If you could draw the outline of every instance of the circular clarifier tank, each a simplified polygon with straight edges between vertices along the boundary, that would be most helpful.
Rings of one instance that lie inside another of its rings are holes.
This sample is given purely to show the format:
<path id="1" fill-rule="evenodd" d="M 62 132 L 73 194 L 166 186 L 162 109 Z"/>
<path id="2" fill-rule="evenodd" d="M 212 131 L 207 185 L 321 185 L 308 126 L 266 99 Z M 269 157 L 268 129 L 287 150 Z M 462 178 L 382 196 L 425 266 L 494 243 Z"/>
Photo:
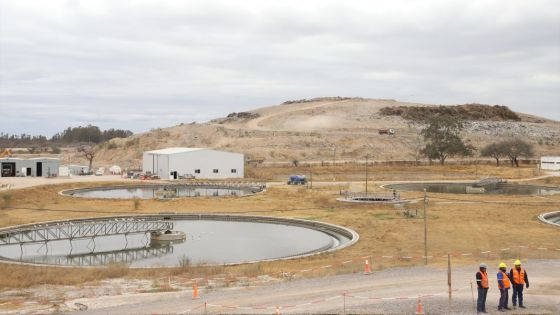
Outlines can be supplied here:
<path id="1" fill-rule="evenodd" d="M 334 225 L 312 221 L 266 217 L 218 215 L 180 215 L 167 215 L 160 216 L 119 217 L 115 219 L 124 224 L 139 220 L 143 220 L 172 223 L 172 230 L 186 233 L 186 240 L 164 242 L 152 240 L 149 233 L 107 235 L 69 240 L 54 240 L 39 243 L 0 245 L 0 259 L 14 262 L 47 265 L 74 266 L 87 266 L 104 265 L 112 262 L 125 263 L 132 267 L 175 267 L 187 264 L 195 265 L 204 264 L 212 265 L 235 264 L 300 257 L 341 249 L 358 241 L 358 235 L 352 230 Z M 70 225 L 76 230 L 85 222 L 90 225 L 95 223 L 95 217 L 87 220 L 72 220 L 46 223 L 51 227 Z M 45 223 L 0 229 L 0 244 L 3 237 L 15 231 L 32 230 L 38 227 L 45 228 Z"/>
<path id="2" fill-rule="evenodd" d="M 465 194 L 480 194 L 497 195 L 501 194 L 506 195 L 551 195 L 560 193 L 560 187 L 552 187 L 522 184 L 500 183 L 494 185 L 478 186 L 473 186 L 473 183 L 403 183 L 384 185 L 383 188 L 393 189 L 399 191 L 425 191 L 432 193 Z"/>
<path id="3" fill-rule="evenodd" d="M 170 185 L 160 184 L 153 184 L 149 185 L 136 185 L 91 187 L 75 189 L 65 190 L 59 193 L 68 196 L 87 198 L 116 199 L 167 199 L 187 197 L 215 197 L 238 196 L 248 196 L 263 191 L 266 187 L 263 185 L 226 185 L 222 184 L 218 185 L 202 184 L 174 184 Z"/>
<path id="4" fill-rule="evenodd" d="M 541 214 L 538 218 L 543 222 L 549 224 L 553 225 L 557 227 L 560 227 L 560 211 L 552 211 L 554 212 L 549 212 Z"/>

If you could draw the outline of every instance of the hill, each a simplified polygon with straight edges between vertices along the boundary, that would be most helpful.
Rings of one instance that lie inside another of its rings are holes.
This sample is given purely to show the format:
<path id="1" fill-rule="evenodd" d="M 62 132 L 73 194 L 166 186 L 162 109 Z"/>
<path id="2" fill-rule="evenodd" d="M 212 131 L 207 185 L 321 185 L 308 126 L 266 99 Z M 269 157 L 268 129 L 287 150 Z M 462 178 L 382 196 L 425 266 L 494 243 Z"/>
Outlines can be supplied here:
<path id="1" fill-rule="evenodd" d="M 440 110 L 458 110 L 465 115 L 470 107 L 471 114 L 485 107 L 479 104 L 466 104 L 464 109 L 447 106 L 400 102 L 393 100 L 331 97 L 306 100 L 288 101 L 280 105 L 259 108 L 248 112 L 235 113 L 201 124 L 194 123 L 153 130 L 123 139 L 113 139 L 103 144 L 95 163 L 101 165 L 119 164 L 124 167 L 139 167 L 142 151 L 174 146 L 197 147 L 209 147 L 244 153 L 252 159 L 268 162 L 315 161 L 331 161 L 334 155 L 337 160 L 362 160 L 368 153 L 373 160 L 413 160 L 420 142 L 419 132 L 423 125 L 409 113 L 428 113 Z M 465 123 L 464 137 L 477 147 L 499 139 L 510 137 L 521 137 L 534 144 L 537 155 L 558 153 L 560 149 L 560 122 L 524 114 L 511 112 L 507 107 L 485 106 L 489 109 L 482 118 L 473 117 Z M 391 128 L 397 132 L 394 136 L 380 135 L 378 129 Z"/>

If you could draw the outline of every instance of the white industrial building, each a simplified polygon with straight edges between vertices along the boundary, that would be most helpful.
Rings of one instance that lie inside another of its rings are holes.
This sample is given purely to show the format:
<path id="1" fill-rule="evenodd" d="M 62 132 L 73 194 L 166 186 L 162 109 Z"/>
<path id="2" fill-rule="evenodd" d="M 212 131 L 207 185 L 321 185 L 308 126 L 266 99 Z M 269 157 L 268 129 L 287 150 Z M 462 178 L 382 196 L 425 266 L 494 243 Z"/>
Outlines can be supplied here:
<path id="1" fill-rule="evenodd" d="M 148 151 L 143 153 L 143 172 L 147 174 L 152 174 L 157 175 L 162 179 L 196 178 L 211 179 L 240 178 L 244 178 L 244 155 L 239 153 L 235 153 L 204 148 L 179 148 L 169 148 L 158 150 Z"/>
<path id="2" fill-rule="evenodd" d="M 0 177 L 24 177 L 28 176 L 35 177 L 53 177 L 58 176 L 60 162 L 58 158 L 38 157 L 29 159 L 15 158 L 9 157 L 11 158 L 0 158 L 0 166 L 1 168 Z"/>
<path id="3" fill-rule="evenodd" d="M 560 171 L 560 156 L 544 156 L 546 157 L 541 157 L 540 166 L 541 170 L 545 170 Z"/>

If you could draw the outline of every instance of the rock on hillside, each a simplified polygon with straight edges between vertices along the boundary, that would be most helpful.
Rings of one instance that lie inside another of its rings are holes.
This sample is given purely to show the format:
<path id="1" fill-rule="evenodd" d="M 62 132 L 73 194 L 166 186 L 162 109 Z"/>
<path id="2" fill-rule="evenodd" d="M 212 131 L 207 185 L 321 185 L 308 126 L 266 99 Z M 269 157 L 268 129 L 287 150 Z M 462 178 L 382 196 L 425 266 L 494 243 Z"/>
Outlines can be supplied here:
<path id="1" fill-rule="evenodd" d="M 118 164 L 124 167 L 139 167 L 143 151 L 174 146 L 197 147 L 209 147 L 244 153 L 251 159 L 269 161 L 291 161 L 295 160 L 330 161 L 335 153 L 337 161 L 363 159 L 367 153 L 375 160 L 411 160 L 420 141 L 419 132 L 422 126 L 418 123 L 404 119 L 398 116 L 386 116 L 379 113 L 380 108 L 391 106 L 436 106 L 427 104 L 408 103 L 389 100 L 335 97 L 309 100 L 290 101 L 280 105 L 260 108 L 249 112 L 233 113 L 224 118 L 219 118 L 203 124 L 187 124 L 161 129 L 156 129 L 124 139 L 114 139 L 104 144 L 99 152 L 96 164 L 103 165 Z M 558 154 L 560 150 L 560 122 L 548 120 L 519 113 L 522 121 L 469 121 L 463 135 L 478 147 L 505 137 L 521 137 L 534 144 L 537 154 Z M 395 136 L 380 135 L 377 130 L 382 128 L 393 128 L 396 132 Z"/>

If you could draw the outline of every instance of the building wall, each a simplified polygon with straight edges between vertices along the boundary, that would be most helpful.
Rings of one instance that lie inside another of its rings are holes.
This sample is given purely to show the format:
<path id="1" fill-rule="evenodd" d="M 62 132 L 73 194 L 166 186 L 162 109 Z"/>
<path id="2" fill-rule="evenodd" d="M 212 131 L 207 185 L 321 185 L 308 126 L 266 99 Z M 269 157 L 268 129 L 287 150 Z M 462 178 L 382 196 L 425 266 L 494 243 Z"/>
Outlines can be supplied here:
<path id="1" fill-rule="evenodd" d="M 69 165 L 67 166 L 68 168 L 69 174 L 76 175 L 80 175 L 87 174 L 89 171 L 89 166 L 79 165 Z"/>
<path id="2" fill-rule="evenodd" d="M 35 168 L 34 172 L 32 169 L 32 176 L 37 176 L 36 169 L 36 163 L 40 161 L 43 165 L 42 166 L 42 177 L 54 176 L 58 176 L 58 172 L 60 164 L 59 160 L 48 159 L 42 160 L 44 159 L 39 159 L 35 160 L 32 160 Z"/>
<path id="3" fill-rule="evenodd" d="M 143 157 L 143 173 L 149 173 L 158 175 L 161 179 L 167 179 L 169 176 L 169 155 L 159 154 L 155 154 L 144 152 Z"/>
<path id="4" fill-rule="evenodd" d="M 240 178 L 244 177 L 244 154 L 220 151 L 208 149 L 202 150 L 161 155 L 144 152 L 143 157 L 143 172 L 148 174 L 148 172 L 159 175 L 163 179 L 173 179 L 171 172 L 176 171 L 178 176 L 192 175 L 196 178 L 209 179 Z M 218 174 L 213 172 L 214 168 L 218 170 Z M 200 169 L 200 173 L 195 172 Z M 233 168 L 236 172 L 232 173 Z"/>
<path id="5" fill-rule="evenodd" d="M 192 175 L 196 178 L 212 179 L 235 178 L 244 178 L 244 154 L 212 150 L 200 150 L 191 152 L 179 153 L 170 155 L 169 168 L 169 172 L 177 171 L 178 175 Z M 214 168 L 218 170 L 218 174 L 213 172 Z M 237 171 L 234 173 L 230 172 L 233 168 Z M 200 173 L 196 173 L 196 170 L 200 170 Z"/>
<path id="6" fill-rule="evenodd" d="M 16 177 L 20 177 L 27 176 L 27 168 L 31 169 L 31 175 L 29 176 L 36 177 L 37 175 L 37 164 L 38 162 L 42 163 L 42 177 L 54 176 L 58 176 L 59 166 L 59 159 L 50 159 L 38 158 L 28 159 L 8 158 L 4 158 L 0 160 L 0 167 L 2 163 L 15 163 Z M 1 172 L 0 176 L 2 176 Z"/>
<path id="7" fill-rule="evenodd" d="M 560 157 L 541 157 L 541 169 L 544 170 L 549 170 L 560 171 Z"/>

